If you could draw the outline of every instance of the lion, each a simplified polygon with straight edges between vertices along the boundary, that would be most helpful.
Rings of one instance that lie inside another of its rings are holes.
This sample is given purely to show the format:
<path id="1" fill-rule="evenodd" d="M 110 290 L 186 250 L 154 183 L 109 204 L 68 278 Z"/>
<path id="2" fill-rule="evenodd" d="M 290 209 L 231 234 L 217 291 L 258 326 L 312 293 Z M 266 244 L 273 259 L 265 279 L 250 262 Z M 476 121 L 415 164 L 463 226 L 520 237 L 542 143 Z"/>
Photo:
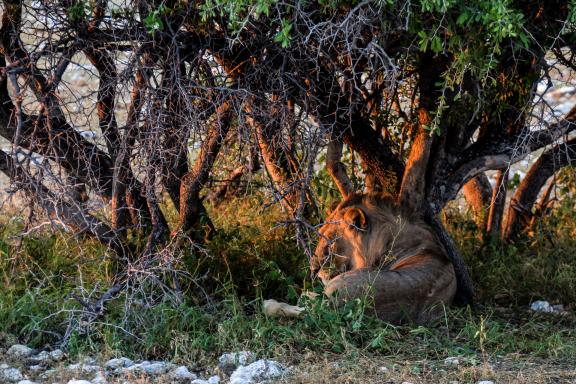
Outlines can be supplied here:
<path id="1" fill-rule="evenodd" d="M 456 292 L 456 278 L 454 269 L 443 248 L 431 229 L 417 214 L 399 206 L 391 196 L 380 194 L 353 194 L 342 201 L 330 215 L 320 230 L 319 242 L 311 262 L 311 269 L 324 283 L 326 295 L 334 298 L 339 303 L 369 295 L 373 298 L 373 307 L 377 316 L 385 321 L 398 324 L 410 321 L 422 324 L 438 318 L 443 314 L 445 306 L 450 304 Z"/>

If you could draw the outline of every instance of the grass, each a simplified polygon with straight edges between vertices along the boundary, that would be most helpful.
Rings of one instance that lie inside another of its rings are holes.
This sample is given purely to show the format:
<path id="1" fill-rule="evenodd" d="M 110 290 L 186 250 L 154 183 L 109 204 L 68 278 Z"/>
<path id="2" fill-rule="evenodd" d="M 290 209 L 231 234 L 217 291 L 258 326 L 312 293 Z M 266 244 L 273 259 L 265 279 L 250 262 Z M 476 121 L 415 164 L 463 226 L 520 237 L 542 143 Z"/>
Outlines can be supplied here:
<path id="1" fill-rule="evenodd" d="M 67 346 L 70 355 L 97 354 L 104 358 L 121 355 L 139 359 L 166 359 L 187 364 L 210 365 L 220 353 L 245 349 L 299 366 L 305 361 L 320 373 L 329 361 L 343 366 L 355 360 L 360 368 L 366 358 L 408 378 L 425 376 L 444 369 L 443 358 L 458 355 L 462 363 L 457 373 L 441 376 L 468 382 L 484 377 L 487 364 L 494 361 L 509 361 L 512 367 L 520 355 L 568 366 L 576 356 L 576 317 L 573 309 L 576 298 L 576 244 L 572 237 L 573 211 L 568 207 L 561 207 L 542 227 L 554 233 L 554 244 L 543 238 L 530 238 L 513 245 L 482 244 L 474 228 L 464 216 L 449 216 L 447 222 L 463 253 L 479 293 L 479 308 L 449 308 L 441 321 L 425 326 L 394 326 L 369 316 L 362 301 L 351 302 L 345 308 L 335 309 L 325 300 L 300 298 L 300 304 L 307 307 L 305 318 L 295 320 L 266 318 L 260 310 L 262 298 L 273 298 L 295 303 L 304 287 L 311 288 L 305 258 L 295 244 L 290 229 L 273 226 L 278 214 L 272 210 L 257 210 L 253 199 L 242 199 L 212 210 L 214 220 L 220 231 L 203 252 L 186 251 L 174 266 L 191 273 L 186 280 L 184 302 L 160 293 L 161 284 L 153 279 L 143 279 L 139 289 L 128 290 L 110 304 L 105 315 L 84 334 L 73 333 Z M 107 287 L 111 282 L 111 265 L 105 250 L 93 241 L 73 239 L 68 235 L 39 231 L 17 242 L 21 225 L 5 218 L 0 225 L 0 277 L 4 283 L 0 293 L 0 350 L 17 341 L 36 347 L 54 343 L 82 308 L 74 297 Z M 528 311 L 528 304 L 535 299 L 546 299 L 566 305 L 567 315 L 535 314 Z M 374 366 L 357 374 L 382 375 Z M 170 276 L 159 274 L 163 284 L 170 285 Z M 303 383 L 305 374 L 296 368 L 295 374 Z M 198 285 L 209 291 L 208 299 Z M 232 215 L 230 211 L 245 213 L 241 216 Z"/>

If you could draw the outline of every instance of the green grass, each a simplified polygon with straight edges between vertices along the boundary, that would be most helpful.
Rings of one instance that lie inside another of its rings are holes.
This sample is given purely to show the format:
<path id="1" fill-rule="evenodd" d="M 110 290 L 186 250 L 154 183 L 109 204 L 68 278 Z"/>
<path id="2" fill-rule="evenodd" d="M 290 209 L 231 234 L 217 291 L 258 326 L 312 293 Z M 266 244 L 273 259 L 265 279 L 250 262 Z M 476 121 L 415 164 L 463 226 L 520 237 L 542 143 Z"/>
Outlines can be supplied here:
<path id="1" fill-rule="evenodd" d="M 576 302 L 576 256 L 572 251 L 576 245 L 571 235 L 572 212 L 564 207 L 544 225 L 555 234 L 555 244 L 550 244 L 546 239 L 530 238 L 509 246 L 495 243 L 482 245 L 474 228 L 462 217 L 450 218 L 449 226 L 460 246 L 478 290 L 479 308 L 475 310 L 456 308 L 448 309 L 444 318 L 436 324 L 395 326 L 384 323 L 368 314 L 362 301 L 352 302 L 343 308 L 335 309 L 324 299 L 299 299 L 307 309 L 305 317 L 297 320 L 266 318 L 260 309 L 262 299 L 272 298 L 296 303 L 303 288 L 313 286 L 308 279 L 306 259 L 295 244 L 290 229 L 273 226 L 278 212 L 253 209 L 255 200 L 245 199 L 214 209 L 212 215 L 220 232 L 207 246 L 207 252 L 186 251 L 174 266 L 191 273 L 183 282 L 184 300 L 180 302 L 172 296 L 160 294 L 161 284 L 153 279 L 143 279 L 141 285 L 127 291 L 110 303 L 106 313 L 83 334 L 73 333 L 66 347 L 71 355 L 90 353 L 201 363 L 211 361 L 224 351 L 247 349 L 266 356 L 279 356 L 285 359 L 304 353 L 387 356 L 410 359 L 442 359 L 448 356 L 463 356 L 466 365 L 505 354 L 526 354 L 547 359 L 571 360 L 576 357 L 576 323 L 573 306 L 569 308 L 566 316 L 529 313 L 527 306 L 532 299 L 553 299 L 565 305 Z M 74 239 L 67 235 L 38 232 L 28 236 L 19 244 L 15 237 L 21 227 L 5 219 L 0 226 L 0 277 L 4 283 L 0 293 L 0 349 L 16 340 L 37 347 L 55 342 L 65 331 L 70 318 L 83 308 L 74 297 L 93 290 L 101 291 L 111 284 L 111 264 L 103 248 L 91 241 Z M 174 278 L 169 274 L 158 274 L 161 283 L 171 287 Z M 232 209 L 246 213 L 240 217 L 230 214 Z"/>

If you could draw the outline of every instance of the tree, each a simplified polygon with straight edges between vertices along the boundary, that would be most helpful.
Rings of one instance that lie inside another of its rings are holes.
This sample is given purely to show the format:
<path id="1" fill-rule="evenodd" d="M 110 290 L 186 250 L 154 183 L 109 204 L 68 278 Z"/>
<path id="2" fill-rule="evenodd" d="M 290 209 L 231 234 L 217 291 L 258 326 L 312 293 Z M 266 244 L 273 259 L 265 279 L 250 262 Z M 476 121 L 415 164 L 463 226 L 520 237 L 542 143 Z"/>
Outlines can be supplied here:
<path id="1" fill-rule="evenodd" d="M 310 183 L 325 147 L 327 169 L 343 197 L 357 189 L 392 192 L 400 202 L 423 212 L 448 250 L 458 274 L 460 303 L 471 303 L 473 288 L 453 242 L 437 216 L 462 188 L 478 212 L 493 194 L 488 228 L 499 228 L 505 209 L 503 196 L 486 184 L 485 170 L 500 170 L 503 181 L 511 164 L 542 148 L 548 148 L 513 197 L 503 233 L 512 238 L 524 226 L 518 207 L 529 214 L 543 184 L 559 167 L 572 164 L 575 110 L 553 122 L 532 117 L 542 106 L 535 97 L 538 83 L 548 78 L 554 66 L 547 57 L 574 69 L 573 45 L 575 41 L 573 3 L 564 1 L 458 1 L 452 0 L 279 2 L 272 0 L 206 0 L 199 2 L 142 0 L 130 2 L 67 0 L 28 3 L 10 0 L 3 2 L 0 35 L 0 134 L 11 142 L 11 149 L 0 153 L 0 169 L 12 177 L 16 186 L 29 192 L 56 224 L 98 238 L 126 264 L 153 256 L 173 240 L 180 247 L 186 239 L 200 243 L 215 230 L 202 200 L 218 177 L 237 181 L 244 174 L 257 171 L 260 158 L 274 196 L 292 218 L 303 245 L 311 236 L 307 220 L 315 214 L 315 195 Z M 79 70 L 97 79 L 84 95 L 92 104 L 70 94 L 66 75 Z M 344 148 L 359 157 L 364 179 L 355 186 L 341 157 Z M 179 212 L 178 223 L 170 229 L 161 204 L 163 190 Z M 101 199 L 110 209 L 110 215 L 92 212 L 87 200 Z M 86 130 L 96 132 L 95 139 L 86 136 Z"/>

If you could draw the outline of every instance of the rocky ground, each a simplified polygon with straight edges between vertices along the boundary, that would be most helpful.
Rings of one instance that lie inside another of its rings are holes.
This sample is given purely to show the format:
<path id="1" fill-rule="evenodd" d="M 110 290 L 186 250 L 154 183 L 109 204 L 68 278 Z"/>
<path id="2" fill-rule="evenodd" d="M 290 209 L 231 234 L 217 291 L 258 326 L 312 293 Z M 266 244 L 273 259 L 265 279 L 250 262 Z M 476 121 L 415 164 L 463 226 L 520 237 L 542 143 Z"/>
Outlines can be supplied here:
<path id="1" fill-rule="evenodd" d="M 193 368 L 164 361 L 134 361 L 125 357 L 115 358 L 105 361 L 99 361 L 95 358 L 85 357 L 77 361 L 70 361 L 62 350 L 40 351 L 32 349 L 24 345 L 14 344 L 0 358 L 0 383 L 32 384 L 37 383 L 96 384 L 118 383 L 127 384 L 160 383 L 215 384 L 223 382 L 234 384 L 262 383 L 281 378 L 289 373 L 289 369 L 272 360 L 257 359 L 253 353 L 245 351 L 223 354 L 212 369 Z"/>
<path id="2" fill-rule="evenodd" d="M 11 346 L 4 354 L 0 354 L 0 383 L 35 384 L 45 383 L 52 384 L 136 384 L 155 383 L 208 384 L 305 383 L 376 383 L 399 384 L 434 383 L 463 384 L 468 383 L 478 384 L 523 383 L 576 383 L 576 366 L 574 362 L 565 362 L 539 361 L 528 356 L 502 356 L 498 362 L 481 361 L 461 356 L 456 356 L 437 361 L 396 361 L 391 357 L 378 357 L 357 355 L 353 358 L 340 356 L 322 356 L 318 354 L 299 355 L 297 359 L 286 358 L 299 363 L 290 366 L 266 359 L 257 359 L 255 354 L 245 351 L 222 354 L 212 367 L 201 368 L 175 364 L 164 361 L 134 361 L 126 357 L 114 358 L 102 362 L 88 356 L 72 362 L 62 350 L 40 351 L 16 344 Z"/>

